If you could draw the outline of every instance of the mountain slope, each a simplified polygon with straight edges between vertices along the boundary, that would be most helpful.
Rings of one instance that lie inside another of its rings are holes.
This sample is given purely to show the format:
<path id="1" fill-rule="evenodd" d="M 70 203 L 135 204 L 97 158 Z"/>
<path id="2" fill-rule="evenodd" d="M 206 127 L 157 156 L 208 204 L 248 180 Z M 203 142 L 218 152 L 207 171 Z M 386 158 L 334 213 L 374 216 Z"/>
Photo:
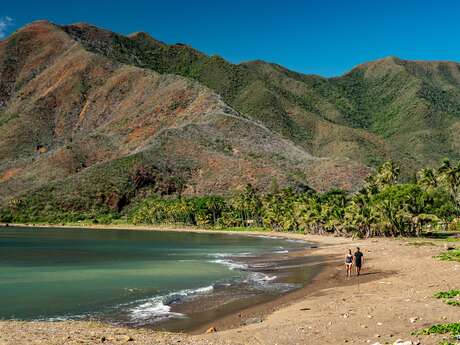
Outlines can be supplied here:
<path id="1" fill-rule="evenodd" d="M 320 190 L 334 187 L 355 188 L 369 171 L 364 165 L 344 159 L 317 158 L 300 146 L 226 104 L 219 95 L 201 84 L 177 75 L 165 74 L 121 63 L 107 56 L 89 51 L 59 26 L 41 21 L 27 26 L 0 43 L 0 181 L 0 202 L 9 202 L 12 207 L 25 203 L 37 212 L 54 212 L 60 210 L 79 212 L 94 210 L 98 208 L 120 210 L 133 199 L 151 193 L 170 194 L 174 193 L 201 194 L 211 193 L 226 194 L 249 183 L 266 189 L 274 178 L 281 184 L 300 187 L 309 185 Z M 97 42 L 101 37 L 93 37 Z"/>
<path id="2" fill-rule="evenodd" d="M 304 75 L 287 70 L 280 66 L 259 61 L 234 65 L 216 56 L 209 57 L 188 46 L 180 44 L 168 45 L 155 40 L 143 32 L 125 37 L 84 24 L 63 27 L 66 31 L 90 50 L 122 62 L 155 70 L 161 73 L 174 73 L 195 79 L 222 95 L 225 101 L 237 110 L 257 120 L 318 156 L 347 157 L 365 164 L 374 166 L 389 158 L 400 162 L 408 172 L 427 163 L 434 164 L 445 155 L 457 159 L 459 155 L 458 139 L 454 132 L 459 127 L 460 110 L 459 65 L 452 62 L 425 62 L 405 61 L 392 57 L 361 65 L 342 77 L 326 79 L 318 76 Z"/>

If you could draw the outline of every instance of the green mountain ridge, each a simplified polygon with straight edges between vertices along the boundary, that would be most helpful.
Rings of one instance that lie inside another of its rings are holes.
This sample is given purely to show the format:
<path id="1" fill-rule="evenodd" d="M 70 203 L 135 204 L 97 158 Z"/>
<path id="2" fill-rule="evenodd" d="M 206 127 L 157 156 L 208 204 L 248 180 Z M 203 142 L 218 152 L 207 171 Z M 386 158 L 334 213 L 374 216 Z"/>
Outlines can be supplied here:
<path id="1" fill-rule="evenodd" d="M 419 167 L 425 163 L 434 164 L 445 156 L 459 158 L 458 141 L 454 136 L 459 122 L 459 64 L 452 62 L 431 62 L 407 61 L 391 57 L 360 65 L 341 77 L 327 78 L 293 72 L 275 64 L 255 61 L 234 65 L 217 56 L 208 56 L 186 45 L 165 45 L 145 34 L 126 37 L 112 33 L 108 35 L 100 33 L 102 40 L 89 40 L 87 32 L 100 30 L 89 25 L 65 26 L 65 30 L 88 49 L 121 62 L 155 70 L 161 73 L 179 74 L 196 80 L 221 94 L 225 101 L 239 111 L 261 122 L 319 156 L 346 157 L 374 166 L 386 159 L 394 159 L 409 167 Z"/>

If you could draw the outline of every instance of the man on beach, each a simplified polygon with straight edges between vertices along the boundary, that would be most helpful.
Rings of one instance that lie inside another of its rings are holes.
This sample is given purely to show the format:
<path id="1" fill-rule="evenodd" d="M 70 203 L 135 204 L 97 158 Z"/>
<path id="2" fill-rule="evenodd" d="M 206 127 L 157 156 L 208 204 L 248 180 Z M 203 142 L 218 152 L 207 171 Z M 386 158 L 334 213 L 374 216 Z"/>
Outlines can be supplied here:
<path id="1" fill-rule="evenodd" d="M 364 261 L 364 256 L 362 252 L 361 252 L 359 247 L 357 247 L 357 251 L 354 254 L 355 260 L 355 264 L 357 275 L 358 277 L 360 274 L 360 272 L 362 265 Z"/>

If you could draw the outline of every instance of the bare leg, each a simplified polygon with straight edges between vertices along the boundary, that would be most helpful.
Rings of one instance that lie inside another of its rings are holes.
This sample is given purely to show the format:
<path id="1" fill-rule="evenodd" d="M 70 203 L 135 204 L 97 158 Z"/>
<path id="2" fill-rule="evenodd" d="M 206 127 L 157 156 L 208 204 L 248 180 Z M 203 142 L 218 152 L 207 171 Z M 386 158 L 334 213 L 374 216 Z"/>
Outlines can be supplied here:
<path id="1" fill-rule="evenodd" d="M 356 272 L 359 277 L 360 274 L 361 266 L 356 266 Z"/>
<path id="2" fill-rule="evenodd" d="M 347 277 L 351 277 L 352 267 L 352 265 L 348 264 L 346 264 L 347 273 Z"/>

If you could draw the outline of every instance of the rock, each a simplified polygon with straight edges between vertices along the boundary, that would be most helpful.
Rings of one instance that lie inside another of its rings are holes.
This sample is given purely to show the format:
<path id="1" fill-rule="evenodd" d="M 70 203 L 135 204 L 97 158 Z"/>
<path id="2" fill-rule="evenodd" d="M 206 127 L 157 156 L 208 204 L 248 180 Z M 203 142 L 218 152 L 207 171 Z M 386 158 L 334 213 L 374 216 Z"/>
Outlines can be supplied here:
<path id="1" fill-rule="evenodd" d="M 378 327 L 379 326 L 380 326 L 384 325 L 380 322 L 377 322 Z"/>
<path id="2" fill-rule="evenodd" d="M 374 337 L 376 338 L 380 338 L 381 337 L 380 334 L 375 334 Z"/>
<path id="3" fill-rule="evenodd" d="M 106 337 L 104 336 L 103 335 L 100 339 L 100 342 L 103 343 L 106 341 Z"/>
<path id="4" fill-rule="evenodd" d="M 213 333 L 217 332 L 217 331 L 216 327 L 211 327 L 205 331 L 207 332 L 205 333 Z"/>
<path id="5" fill-rule="evenodd" d="M 383 345 L 379 342 L 375 342 L 377 343 L 373 343 L 372 345 Z"/>
<path id="6" fill-rule="evenodd" d="M 124 335 L 121 339 L 121 340 L 126 342 L 133 341 L 133 338 L 132 337 L 128 335 Z"/>
<path id="7" fill-rule="evenodd" d="M 418 319 L 418 317 L 413 317 L 408 320 L 412 323 L 415 323 Z"/>
<path id="8" fill-rule="evenodd" d="M 349 314 L 348 313 L 344 313 L 346 314 L 343 314 L 343 318 L 349 318 Z"/>
<path id="9" fill-rule="evenodd" d="M 263 319 L 259 317 L 253 317 L 255 318 L 251 318 L 244 320 L 243 324 L 246 325 L 260 323 L 264 322 L 263 321 Z"/>
<path id="10" fill-rule="evenodd" d="M 446 243 L 445 246 L 444 244 L 446 250 L 448 251 L 456 249 L 456 247 L 452 245 Z"/>
<path id="11" fill-rule="evenodd" d="M 404 341 L 400 339 L 397 340 L 397 341 L 392 344 L 395 345 L 414 345 L 412 341 L 408 340 L 409 341 Z"/>

